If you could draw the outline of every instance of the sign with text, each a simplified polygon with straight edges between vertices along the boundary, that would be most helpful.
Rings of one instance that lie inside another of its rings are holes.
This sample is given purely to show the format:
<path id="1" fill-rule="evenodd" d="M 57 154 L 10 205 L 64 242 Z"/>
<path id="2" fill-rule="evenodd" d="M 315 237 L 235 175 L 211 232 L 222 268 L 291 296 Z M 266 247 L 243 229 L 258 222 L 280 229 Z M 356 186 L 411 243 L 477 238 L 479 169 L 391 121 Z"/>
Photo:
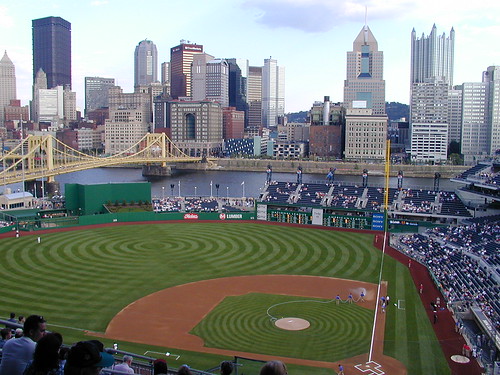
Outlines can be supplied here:
<path id="1" fill-rule="evenodd" d="M 267 205 L 263 204 L 258 204 L 257 207 L 257 220 L 267 220 Z"/>
<path id="2" fill-rule="evenodd" d="M 323 209 L 319 209 L 313 208 L 312 211 L 312 224 L 315 225 L 323 225 Z"/>

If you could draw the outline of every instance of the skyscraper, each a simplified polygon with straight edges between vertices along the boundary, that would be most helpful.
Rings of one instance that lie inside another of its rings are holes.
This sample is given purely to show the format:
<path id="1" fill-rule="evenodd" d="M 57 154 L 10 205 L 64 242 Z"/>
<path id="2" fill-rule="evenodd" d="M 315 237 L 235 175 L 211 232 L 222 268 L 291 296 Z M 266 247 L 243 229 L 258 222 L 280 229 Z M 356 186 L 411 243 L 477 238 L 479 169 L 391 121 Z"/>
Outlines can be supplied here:
<path id="1" fill-rule="evenodd" d="M 264 65 L 262 71 L 262 125 L 267 128 L 277 127 L 278 123 L 278 118 L 284 116 L 285 78 L 285 72 L 284 67 L 277 66 L 277 60 L 270 58 L 264 60 Z"/>
<path id="2" fill-rule="evenodd" d="M 171 96 L 175 99 L 182 97 L 191 97 L 191 82 L 192 74 L 191 65 L 193 61 L 193 54 L 203 53 L 203 46 L 195 44 L 187 43 L 182 39 L 180 45 L 171 48 L 170 73 L 171 71 Z"/>
<path id="3" fill-rule="evenodd" d="M 411 34 L 411 81 L 410 120 L 412 159 L 416 161 L 439 161 L 446 160 L 447 154 L 447 148 L 450 141 L 459 141 L 458 137 L 461 125 L 457 120 L 462 97 L 459 92 L 452 89 L 453 79 L 454 45 L 455 33 L 453 27 L 450 32 L 450 36 L 446 38 L 445 34 L 438 36 L 436 26 L 434 25 L 429 36 L 417 38 L 414 28 Z"/>
<path id="4" fill-rule="evenodd" d="M 170 95 L 171 89 L 171 81 L 170 66 L 170 62 L 163 62 L 161 65 L 161 84 L 163 85 L 164 89 L 164 94 L 166 95 Z"/>
<path id="5" fill-rule="evenodd" d="M 234 107 L 240 111 L 244 111 L 246 116 L 247 116 L 248 107 L 246 99 L 247 99 L 247 86 L 249 65 L 248 60 L 231 58 L 226 60 L 229 65 L 229 106 Z M 247 124 L 246 119 L 245 122 Z"/>
<path id="6" fill-rule="evenodd" d="M 417 39 L 415 29 L 412 30 L 411 36 L 412 40 L 411 47 L 411 83 L 421 83 L 430 78 L 438 78 L 445 81 L 449 86 L 453 86 L 454 50 L 455 33 L 453 27 L 448 38 L 444 33 L 438 37 L 435 23 L 428 37 L 425 37 L 423 33 L 421 37 Z"/>
<path id="7" fill-rule="evenodd" d="M 47 85 L 49 89 L 58 86 L 69 86 L 71 89 L 71 23 L 59 17 L 48 17 L 39 19 L 32 20 L 33 54 L 33 77 L 34 81 L 38 70 L 42 68 L 47 76 Z"/>
<path id="8" fill-rule="evenodd" d="M 490 66 L 483 74 L 482 82 L 467 82 L 463 84 L 462 135 L 461 151 L 464 157 L 465 164 L 473 164 L 486 158 L 494 158 L 500 149 L 500 66 Z"/>
<path id="9" fill-rule="evenodd" d="M 111 87 L 115 86 L 115 78 L 91 77 L 85 77 L 85 114 L 88 114 L 88 112 L 101 108 L 109 107 L 109 97 L 108 92 Z"/>
<path id="10" fill-rule="evenodd" d="M 262 67 L 249 66 L 247 97 L 249 109 L 248 110 L 248 126 L 246 130 L 247 134 L 252 136 L 259 135 L 262 124 Z"/>
<path id="11" fill-rule="evenodd" d="M 353 43 L 353 51 L 347 52 L 347 76 L 344 85 L 344 107 L 349 108 L 362 107 L 372 109 L 372 115 L 381 115 L 385 114 L 385 82 L 383 78 L 383 52 L 378 50 L 378 44 L 369 27 L 365 25 L 356 38 Z"/>
<path id="12" fill-rule="evenodd" d="M 191 78 L 191 99 L 198 101 L 205 100 L 207 96 L 206 78 L 207 70 L 207 63 L 215 58 L 213 56 L 206 53 L 201 53 L 193 56 Z"/>
<path id="13" fill-rule="evenodd" d="M 489 88 L 488 82 L 466 82 L 462 85 L 463 89 L 462 106 L 461 153 L 463 154 L 465 164 L 472 164 L 481 159 L 486 157 L 489 153 L 489 138 L 490 128 L 488 122 L 488 106 Z"/>
<path id="14" fill-rule="evenodd" d="M 152 41 L 145 39 L 136 46 L 134 56 L 134 86 L 146 86 L 153 82 L 158 81 L 158 55 L 156 45 Z"/>
<path id="15" fill-rule="evenodd" d="M 488 121 L 491 130 L 490 135 L 490 142 L 489 147 L 490 157 L 494 157 L 500 153 L 500 66 L 490 66 L 483 74 L 483 81 L 488 82 Z"/>
<path id="16" fill-rule="evenodd" d="M 8 56 L 6 50 L 4 55 L 0 61 L 0 126 L 4 126 L 5 115 L 5 107 L 9 105 L 11 100 L 16 99 L 16 84 L 15 67 L 13 63 Z"/>

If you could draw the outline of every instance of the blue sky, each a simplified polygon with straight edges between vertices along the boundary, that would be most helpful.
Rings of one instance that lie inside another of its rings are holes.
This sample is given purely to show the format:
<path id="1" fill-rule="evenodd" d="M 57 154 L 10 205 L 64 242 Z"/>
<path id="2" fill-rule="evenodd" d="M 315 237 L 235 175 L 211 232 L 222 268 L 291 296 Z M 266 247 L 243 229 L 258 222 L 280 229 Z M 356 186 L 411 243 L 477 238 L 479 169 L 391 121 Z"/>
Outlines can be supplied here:
<path id="1" fill-rule="evenodd" d="M 112 77 L 127 92 L 133 92 L 133 58 L 135 46 L 146 37 L 157 45 L 160 63 L 170 59 L 170 49 L 184 39 L 203 45 L 206 52 L 220 58 L 247 58 L 251 65 L 261 66 L 265 58 L 273 57 L 286 68 L 285 111 L 290 112 L 309 109 L 313 102 L 328 94 L 332 101 L 342 101 L 344 80 L 346 73 L 346 52 L 352 50 L 352 44 L 365 22 L 365 9 L 368 9 L 368 23 L 384 55 L 384 77 L 386 81 L 386 101 L 409 102 L 410 49 L 411 31 L 414 27 L 418 35 L 428 35 L 435 23 L 440 34 L 449 32 L 452 26 L 456 31 L 454 84 L 481 80 L 481 74 L 489 65 L 500 65 L 500 51 L 498 40 L 500 33 L 500 3 L 496 0 L 481 0 L 474 2 L 443 0 L 220 0 L 134 0 L 18 0 L 0 5 L 0 48 L 6 51 L 16 67 L 17 95 L 25 105 L 31 97 L 32 69 L 31 20 L 51 16 L 59 16 L 72 23 L 72 76 L 73 90 L 77 92 L 77 106 L 83 110 L 84 102 L 84 76 Z"/>

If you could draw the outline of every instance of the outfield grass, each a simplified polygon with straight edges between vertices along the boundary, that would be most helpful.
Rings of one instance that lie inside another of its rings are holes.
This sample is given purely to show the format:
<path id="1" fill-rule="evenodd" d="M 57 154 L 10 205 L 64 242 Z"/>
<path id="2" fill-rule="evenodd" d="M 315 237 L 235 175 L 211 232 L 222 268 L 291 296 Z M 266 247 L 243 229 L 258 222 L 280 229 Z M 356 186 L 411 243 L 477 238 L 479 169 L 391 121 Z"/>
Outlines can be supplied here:
<path id="1" fill-rule="evenodd" d="M 48 321 L 50 329 L 64 334 L 66 344 L 84 338 L 83 330 L 103 332 L 111 318 L 134 300 L 159 290 L 184 283 L 229 276 L 268 274 L 292 274 L 336 277 L 377 283 L 382 252 L 372 247 L 373 235 L 315 229 L 255 224 L 221 223 L 172 223 L 123 226 L 47 234 L 42 235 L 42 244 L 37 244 L 36 236 L 25 236 L 0 240 L 0 281 L 1 293 L 0 316 L 7 316 L 10 311 L 26 315 L 36 313 L 44 315 Z M 385 343 L 385 354 L 395 357 L 406 365 L 410 374 L 449 373 L 448 367 L 406 267 L 387 257 L 383 277 L 389 284 L 389 291 L 392 301 L 405 300 L 405 310 L 388 309 Z M 211 368 L 222 359 L 214 355 L 182 352 L 184 360 L 196 368 Z M 291 374 L 328 374 L 332 370 L 306 369 L 291 365 Z M 153 348 L 129 343 L 120 343 L 120 348 L 140 353 Z M 330 350 L 332 360 L 343 355 Z M 253 351 L 250 342 L 247 351 L 262 352 L 256 346 Z M 304 344 L 299 339 L 293 343 L 299 347 Z M 145 315 L 144 326 L 147 331 L 148 319 Z"/>

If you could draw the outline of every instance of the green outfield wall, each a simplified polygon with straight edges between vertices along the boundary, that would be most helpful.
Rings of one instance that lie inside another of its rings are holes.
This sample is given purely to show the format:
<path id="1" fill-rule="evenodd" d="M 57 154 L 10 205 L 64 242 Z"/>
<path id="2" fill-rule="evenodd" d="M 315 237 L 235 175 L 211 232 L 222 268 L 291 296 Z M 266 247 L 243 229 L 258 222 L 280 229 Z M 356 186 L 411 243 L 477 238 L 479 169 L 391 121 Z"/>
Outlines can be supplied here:
<path id="1" fill-rule="evenodd" d="M 74 184 L 65 184 L 65 191 L 66 207 L 69 213 L 76 215 L 89 215 L 105 213 L 106 211 L 104 207 L 105 204 L 118 204 L 142 201 L 147 202 L 151 202 L 151 183 L 147 182 L 142 182 L 138 183 L 114 183 L 90 185 Z"/>

